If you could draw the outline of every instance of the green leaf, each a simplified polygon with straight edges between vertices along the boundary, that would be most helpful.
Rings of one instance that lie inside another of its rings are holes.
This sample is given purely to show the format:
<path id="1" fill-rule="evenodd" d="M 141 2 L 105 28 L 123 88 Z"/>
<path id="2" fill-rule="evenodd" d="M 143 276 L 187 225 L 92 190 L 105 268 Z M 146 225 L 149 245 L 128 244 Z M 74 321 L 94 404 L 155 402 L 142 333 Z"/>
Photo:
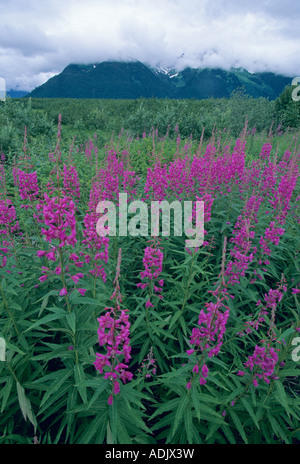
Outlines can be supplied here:
<path id="1" fill-rule="evenodd" d="M 279 341 L 281 341 L 283 339 L 287 340 L 287 337 L 290 335 L 295 333 L 295 328 L 293 327 L 291 327 L 287 329 L 281 334 L 279 336 L 277 339 Z"/>
<path id="2" fill-rule="evenodd" d="M 185 408 L 184 413 L 184 417 L 185 431 L 187 436 L 187 440 L 189 444 L 192 444 L 193 442 L 193 428 L 192 413 L 190 409 L 189 408 Z"/>
<path id="3" fill-rule="evenodd" d="M 184 335 L 187 336 L 187 330 L 185 321 L 183 316 L 182 315 L 179 319 L 180 324 L 182 328 Z"/>
<path id="4" fill-rule="evenodd" d="M 19 311 L 22 311 L 22 307 L 17 303 L 13 301 L 11 302 L 10 303 L 10 307 L 11 307 Z"/>
<path id="5" fill-rule="evenodd" d="M 196 416 L 199 422 L 200 422 L 201 416 L 201 411 L 199 397 L 199 392 L 196 386 L 194 385 L 193 384 L 191 390 L 191 395 L 194 408 L 195 408 Z"/>
<path id="6" fill-rule="evenodd" d="M 88 403 L 87 409 L 91 408 L 91 407 L 105 389 L 109 386 L 110 382 L 108 379 L 104 379 L 99 377 L 98 379 L 97 377 L 97 388 L 93 396 Z"/>
<path id="7" fill-rule="evenodd" d="M 81 444 L 88 444 L 92 441 L 93 437 L 99 433 L 102 429 L 102 428 L 106 426 L 107 416 L 107 409 L 101 413 L 97 414 L 97 415 L 94 419 L 90 421 L 84 429 L 84 431 L 77 440 L 76 443 Z M 107 444 L 112 444 L 114 443 L 109 443 L 107 440 Z M 107 423 L 107 427 L 109 427 L 109 423 Z M 110 433 L 110 438 L 111 436 L 111 431 Z"/>
<path id="8" fill-rule="evenodd" d="M 178 310 L 174 315 L 171 320 L 171 322 L 169 328 L 171 329 L 172 327 L 180 316 L 181 316 L 181 310 Z"/>
<path id="9" fill-rule="evenodd" d="M 260 427 L 256 416 L 250 403 L 244 398 L 242 398 L 241 401 L 243 404 L 245 408 L 253 420 L 258 429 L 260 430 Z"/>
<path id="10" fill-rule="evenodd" d="M 58 320 L 66 316 L 66 314 L 65 312 L 61 313 L 62 312 L 56 312 L 58 313 L 48 315 L 34 323 L 27 329 L 23 332 L 25 333 L 35 328 L 48 323 L 55 320 Z"/>
<path id="11" fill-rule="evenodd" d="M 135 329 L 141 325 L 145 319 L 146 313 L 144 312 L 142 312 L 135 321 L 131 328 L 131 333 L 133 333 Z"/>
<path id="12" fill-rule="evenodd" d="M 13 383 L 14 385 L 14 380 L 12 376 L 10 376 L 6 382 L 5 386 L 1 389 L 2 400 L 1 413 L 2 414 L 5 409 L 10 393 L 12 389 Z"/>
<path id="13" fill-rule="evenodd" d="M 37 425 L 36 419 L 32 410 L 31 405 L 31 404 L 28 398 L 26 397 L 24 388 L 23 388 L 19 382 L 15 382 L 17 383 L 17 389 L 18 399 L 21 411 L 25 421 L 27 421 L 27 417 L 34 427 L 34 431 L 36 431 Z"/>
<path id="14" fill-rule="evenodd" d="M 300 369 L 294 368 L 296 369 L 288 368 L 286 369 L 284 369 L 280 370 L 278 374 L 280 378 L 291 377 L 295 377 L 300 375 Z"/>
<path id="15" fill-rule="evenodd" d="M 76 385 L 75 385 L 78 389 L 78 391 L 84 403 L 87 403 L 87 393 L 86 388 L 84 385 L 85 375 L 83 370 L 82 365 L 77 363 L 77 364 L 74 365 L 74 373 Z"/>
<path id="16" fill-rule="evenodd" d="M 239 418 L 236 413 L 232 410 L 229 410 L 230 415 L 238 431 L 246 444 L 248 444 L 248 440 L 243 426 Z"/>
<path id="17" fill-rule="evenodd" d="M 180 401 L 180 398 L 176 398 L 174 399 L 169 401 L 165 403 L 158 407 L 149 419 L 149 421 L 150 421 L 157 416 L 169 410 L 175 410 L 175 409 Z"/>
<path id="18" fill-rule="evenodd" d="M 50 397 L 59 390 L 60 390 L 62 386 L 70 376 L 74 370 L 71 368 L 68 369 L 64 369 L 57 372 L 54 378 L 54 380 L 52 384 L 48 387 L 46 392 L 41 402 L 40 406 L 43 406 Z M 38 379 L 38 382 L 43 382 L 43 379 Z M 52 374 L 50 374 L 49 377 L 51 376 L 52 378 Z"/>
<path id="19" fill-rule="evenodd" d="M 222 430 L 224 434 L 227 438 L 230 444 L 236 444 L 236 441 L 234 436 L 228 424 L 225 424 L 227 425 L 221 427 Z"/>
<path id="20" fill-rule="evenodd" d="M 189 396 L 186 392 L 181 399 L 178 405 L 176 413 L 175 418 L 172 429 L 172 437 L 173 437 L 179 425 L 182 421 L 184 414 L 185 411 L 188 407 L 190 397 Z"/>
<path id="21" fill-rule="evenodd" d="M 68 324 L 71 329 L 74 334 L 76 330 L 76 319 L 75 314 L 73 311 L 72 313 L 68 313 L 66 317 Z"/>
<path id="22" fill-rule="evenodd" d="M 278 395 L 278 398 L 280 402 L 285 409 L 288 415 L 289 418 L 290 416 L 290 411 L 288 403 L 288 399 L 283 386 L 281 382 L 278 380 L 276 380 L 275 383 Z"/>
<path id="23" fill-rule="evenodd" d="M 114 444 L 114 442 L 111 430 L 109 420 L 107 423 L 107 444 L 109 445 Z"/>
<path id="24" fill-rule="evenodd" d="M 71 303 L 75 305 L 75 304 L 84 305 L 90 305 L 95 306 L 102 307 L 103 305 L 99 303 L 100 302 L 96 299 L 88 298 L 90 297 L 80 296 L 82 297 L 78 297 L 70 299 Z"/>
<path id="25" fill-rule="evenodd" d="M 281 438 L 285 443 L 289 444 L 289 441 L 285 433 L 282 429 L 280 425 L 277 421 L 271 414 L 272 413 L 268 413 L 268 418 L 271 425 L 273 431 L 276 436 Z"/>
<path id="26" fill-rule="evenodd" d="M 146 339 L 142 346 L 140 350 L 139 361 L 139 365 L 145 357 L 150 344 L 151 340 L 149 337 L 148 339 Z"/>

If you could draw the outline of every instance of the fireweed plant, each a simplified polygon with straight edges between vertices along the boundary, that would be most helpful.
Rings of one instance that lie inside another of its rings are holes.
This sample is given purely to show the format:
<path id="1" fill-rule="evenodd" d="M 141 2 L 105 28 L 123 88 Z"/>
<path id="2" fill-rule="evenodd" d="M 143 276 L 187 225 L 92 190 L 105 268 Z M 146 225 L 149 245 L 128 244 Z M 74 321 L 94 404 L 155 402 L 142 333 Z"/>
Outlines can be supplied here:
<path id="1" fill-rule="evenodd" d="M 229 140 L 229 134 L 213 132 L 209 140 L 183 139 L 177 126 L 175 143 L 167 135 L 160 137 L 156 129 L 138 139 L 121 130 L 116 142 L 113 137 L 104 146 L 96 135 L 81 143 L 73 135 L 70 147 L 64 140 L 62 120 L 59 115 L 55 149 L 36 150 L 26 127 L 23 146 L 14 158 L 1 152 L 0 174 L 0 443 L 194 444 L 299 443 L 300 400 L 299 375 L 300 318 L 299 209 L 299 147 L 296 136 L 288 132 L 262 134 L 245 128 L 237 140 Z M 142 199 L 150 209 L 150 201 L 204 201 L 204 243 L 198 248 L 186 247 L 186 237 L 172 234 L 174 219 L 171 213 L 170 236 L 143 234 L 136 236 L 99 236 L 96 230 L 98 202 L 105 200 L 112 201 L 118 207 L 119 193 L 127 193 L 128 202 Z M 140 147 L 148 147 L 148 155 L 141 155 Z"/>

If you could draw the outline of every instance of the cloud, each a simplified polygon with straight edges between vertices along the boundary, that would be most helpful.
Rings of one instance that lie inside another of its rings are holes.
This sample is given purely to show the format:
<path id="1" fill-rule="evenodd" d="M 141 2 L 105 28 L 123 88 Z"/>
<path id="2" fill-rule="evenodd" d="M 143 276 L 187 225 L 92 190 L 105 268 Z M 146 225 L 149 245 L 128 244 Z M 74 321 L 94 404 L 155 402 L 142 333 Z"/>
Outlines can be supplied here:
<path id="1" fill-rule="evenodd" d="M 228 69 L 232 66 L 244 67 L 252 72 L 268 70 L 292 76 L 300 75 L 299 57 L 300 53 L 299 27 L 300 3 L 289 0 L 253 0 L 249 2 L 234 0 L 119 0 L 110 1 L 104 0 L 48 0 L 44 2 L 37 0 L 0 0 L 0 76 L 6 79 L 8 89 L 18 87 L 28 91 L 39 85 L 71 63 L 85 63 L 100 62 L 108 59 L 125 60 L 130 58 L 139 60 L 153 66 L 160 65 L 181 69 L 187 66 L 198 67 L 220 67 Z"/>

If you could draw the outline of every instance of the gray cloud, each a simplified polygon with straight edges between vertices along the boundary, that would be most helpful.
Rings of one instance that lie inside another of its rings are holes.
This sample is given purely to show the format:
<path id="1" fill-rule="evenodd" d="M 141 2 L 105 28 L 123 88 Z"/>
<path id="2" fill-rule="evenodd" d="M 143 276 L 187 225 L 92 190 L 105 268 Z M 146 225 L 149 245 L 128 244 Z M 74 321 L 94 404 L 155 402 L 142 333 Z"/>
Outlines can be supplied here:
<path id="1" fill-rule="evenodd" d="M 299 29 L 300 3 L 289 0 L 253 0 L 247 3 L 236 0 L 153 0 L 70 0 L 50 0 L 46 2 L 38 0 L 0 0 L 0 76 L 6 78 L 7 88 L 21 88 L 28 91 L 46 81 L 49 77 L 62 71 L 69 63 L 98 62 L 108 59 L 137 59 L 153 66 L 157 65 L 174 67 L 181 69 L 186 66 L 199 67 L 220 67 L 228 69 L 232 66 L 241 66 L 252 72 L 268 70 L 292 76 L 300 76 L 300 34 Z"/>

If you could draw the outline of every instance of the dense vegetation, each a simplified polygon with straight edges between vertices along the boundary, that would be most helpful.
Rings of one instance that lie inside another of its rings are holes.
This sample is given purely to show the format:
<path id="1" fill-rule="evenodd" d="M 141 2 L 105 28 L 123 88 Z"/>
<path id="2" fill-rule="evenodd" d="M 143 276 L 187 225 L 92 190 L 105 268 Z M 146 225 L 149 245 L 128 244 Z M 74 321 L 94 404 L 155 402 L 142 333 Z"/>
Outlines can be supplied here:
<path id="1" fill-rule="evenodd" d="M 275 444 L 300 442 L 299 352 L 300 340 L 299 183 L 300 151 L 297 128 L 280 127 L 273 103 L 236 94 L 231 100 L 185 101 L 54 101 L 42 100 L 8 101 L 1 105 L 0 220 L 0 443 L 199 444 L 231 444 L 248 443 Z M 127 192 L 128 201 L 141 200 L 149 207 L 151 201 L 204 201 L 204 244 L 198 248 L 186 247 L 186 236 L 150 236 L 113 236 L 101 237 L 95 230 L 101 214 L 95 210 L 99 201 L 108 200 L 118 205 L 120 192 Z"/>
<path id="2" fill-rule="evenodd" d="M 132 137 L 147 135 L 154 129 L 162 136 L 167 133 L 171 139 L 176 138 L 179 131 L 182 138 L 189 138 L 191 134 L 195 140 L 200 138 L 204 130 L 204 138 L 208 139 L 212 133 L 225 130 L 228 137 L 236 137 L 241 133 L 247 117 L 248 123 L 248 130 L 266 134 L 271 130 L 273 134 L 299 127 L 300 123 L 299 102 L 294 102 L 291 97 L 292 89 L 289 85 L 276 101 L 270 101 L 264 98 L 255 99 L 246 95 L 242 90 L 233 93 L 230 99 L 182 100 L 156 99 L 114 100 L 40 99 L 8 99 L 5 103 L 0 101 L 0 147 L 5 152 L 17 153 L 22 145 L 24 126 L 27 126 L 29 140 L 34 144 L 38 143 L 50 149 L 56 129 L 58 113 L 62 114 L 62 123 L 65 143 L 70 144 L 75 136 L 78 142 L 84 143 L 87 139 L 97 133 L 99 143 L 105 144 L 112 134 L 118 134 L 122 131 Z"/>

